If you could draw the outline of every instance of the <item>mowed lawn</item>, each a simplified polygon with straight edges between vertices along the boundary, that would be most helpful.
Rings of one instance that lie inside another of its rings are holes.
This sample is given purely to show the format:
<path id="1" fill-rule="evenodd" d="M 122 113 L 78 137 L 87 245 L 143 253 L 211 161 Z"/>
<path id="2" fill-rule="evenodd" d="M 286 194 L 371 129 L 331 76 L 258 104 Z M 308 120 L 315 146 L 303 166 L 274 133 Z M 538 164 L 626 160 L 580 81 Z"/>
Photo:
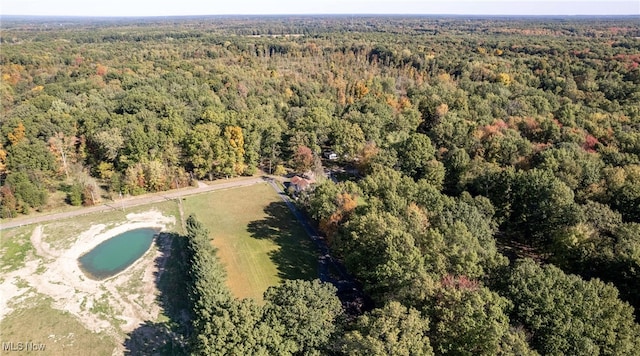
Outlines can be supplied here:
<path id="1" fill-rule="evenodd" d="M 213 244 L 218 250 L 217 254 L 224 266 L 227 273 L 227 284 L 234 295 L 239 298 L 252 298 L 261 303 L 263 294 L 269 286 L 277 285 L 282 279 L 317 279 L 317 250 L 293 215 L 271 186 L 265 183 L 261 183 L 251 186 L 228 189 L 185 198 L 184 209 L 187 216 L 192 213 L 209 229 Z"/>

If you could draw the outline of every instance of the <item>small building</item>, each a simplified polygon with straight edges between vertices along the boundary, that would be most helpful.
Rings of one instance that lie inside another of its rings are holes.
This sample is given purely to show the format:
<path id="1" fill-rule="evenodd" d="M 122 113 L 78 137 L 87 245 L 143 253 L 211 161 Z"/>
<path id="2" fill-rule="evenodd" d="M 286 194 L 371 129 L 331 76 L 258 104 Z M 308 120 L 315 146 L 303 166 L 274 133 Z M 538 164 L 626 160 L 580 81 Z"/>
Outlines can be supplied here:
<path id="1" fill-rule="evenodd" d="M 335 152 L 331 151 L 325 151 L 323 154 L 326 159 L 333 160 L 337 160 L 338 156 Z"/>
<path id="2" fill-rule="evenodd" d="M 307 190 L 313 182 L 313 181 L 296 175 L 296 176 L 292 177 L 290 181 L 290 187 L 293 187 L 296 193 L 298 193 Z"/>

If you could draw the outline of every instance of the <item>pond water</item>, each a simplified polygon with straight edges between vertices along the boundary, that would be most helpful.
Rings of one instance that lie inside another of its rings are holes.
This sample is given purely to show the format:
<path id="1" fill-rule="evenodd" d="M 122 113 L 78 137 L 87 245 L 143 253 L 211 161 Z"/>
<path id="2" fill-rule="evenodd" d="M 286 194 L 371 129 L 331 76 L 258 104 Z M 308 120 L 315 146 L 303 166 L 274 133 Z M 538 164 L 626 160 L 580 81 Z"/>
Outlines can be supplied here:
<path id="1" fill-rule="evenodd" d="M 81 268 L 90 278 L 100 280 L 113 276 L 127 268 L 143 255 L 150 247 L 154 237 L 158 233 L 158 229 L 148 228 L 141 228 L 124 232 L 109 239 L 101 243 L 78 259 Z"/>

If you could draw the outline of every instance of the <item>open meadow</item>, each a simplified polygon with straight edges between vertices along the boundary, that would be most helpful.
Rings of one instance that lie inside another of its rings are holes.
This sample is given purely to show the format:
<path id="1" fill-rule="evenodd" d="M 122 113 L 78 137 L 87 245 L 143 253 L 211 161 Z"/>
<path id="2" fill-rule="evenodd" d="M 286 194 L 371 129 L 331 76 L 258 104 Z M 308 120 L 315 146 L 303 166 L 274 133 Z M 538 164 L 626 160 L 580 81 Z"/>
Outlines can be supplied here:
<path id="1" fill-rule="evenodd" d="M 277 285 L 281 279 L 317 279 L 317 252 L 304 230 L 275 191 L 266 182 L 246 187 L 218 191 L 186 198 L 184 202 L 185 216 L 193 213 L 209 230 L 213 245 L 218 249 L 218 256 L 225 267 L 229 287 L 234 295 L 239 298 L 251 298 L 261 302 L 263 293 L 270 286 Z"/>

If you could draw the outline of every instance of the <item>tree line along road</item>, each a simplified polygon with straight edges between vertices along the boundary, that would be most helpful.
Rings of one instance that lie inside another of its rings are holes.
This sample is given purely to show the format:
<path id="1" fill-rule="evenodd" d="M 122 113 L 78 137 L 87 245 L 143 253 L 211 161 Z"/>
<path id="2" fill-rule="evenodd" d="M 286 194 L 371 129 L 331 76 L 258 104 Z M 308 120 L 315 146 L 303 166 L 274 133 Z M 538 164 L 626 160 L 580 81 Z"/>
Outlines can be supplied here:
<path id="1" fill-rule="evenodd" d="M 95 206 L 87 207 L 72 211 L 49 214 L 30 217 L 28 216 L 16 218 L 8 220 L 4 219 L 0 222 L 0 230 L 10 229 L 16 227 L 53 221 L 71 218 L 78 216 L 89 214 L 122 209 L 139 206 L 157 203 L 164 201 L 217 190 L 253 185 L 265 181 L 264 177 L 251 177 L 249 178 L 243 178 L 223 183 L 218 183 L 211 185 L 207 185 L 199 183 L 198 187 L 143 195 L 124 199 Z"/>

